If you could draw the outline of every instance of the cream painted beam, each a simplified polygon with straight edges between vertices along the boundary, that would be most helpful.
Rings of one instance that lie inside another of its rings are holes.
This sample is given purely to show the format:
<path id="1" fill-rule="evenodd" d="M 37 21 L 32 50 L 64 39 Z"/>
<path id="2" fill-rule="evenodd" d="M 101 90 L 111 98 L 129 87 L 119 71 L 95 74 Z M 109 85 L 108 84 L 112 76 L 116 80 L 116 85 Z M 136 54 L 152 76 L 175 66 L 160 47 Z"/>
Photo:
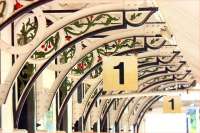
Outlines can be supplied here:
<path id="1" fill-rule="evenodd" d="M 107 99 L 120 98 L 124 98 L 139 97 L 146 97 L 159 96 L 163 96 L 170 95 L 168 96 L 175 95 L 179 95 L 183 93 L 191 94 L 192 93 L 200 93 L 200 89 L 186 89 L 184 90 L 178 90 L 164 91 L 150 92 L 134 93 L 119 94 L 105 95 L 101 96 L 100 99 Z"/>

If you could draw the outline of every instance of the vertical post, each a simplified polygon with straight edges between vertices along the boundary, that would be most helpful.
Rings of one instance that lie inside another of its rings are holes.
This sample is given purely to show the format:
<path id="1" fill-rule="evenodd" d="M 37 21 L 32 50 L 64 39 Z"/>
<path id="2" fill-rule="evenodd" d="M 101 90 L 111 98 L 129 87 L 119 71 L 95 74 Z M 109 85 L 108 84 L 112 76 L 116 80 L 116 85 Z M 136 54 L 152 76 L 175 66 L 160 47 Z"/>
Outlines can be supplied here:
<path id="1" fill-rule="evenodd" d="M 8 98 L 5 105 L 4 103 L 1 107 L 0 116 L 1 114 L 1 127 L 4 132 L 12 132 L 14 128 L 13 117 L 13 111 L 12 92 L 13 94 L 12 90 L 11 90 L 8 95 Z M 12 65 L 12 57 L 7 53 L 3 51 L 1 51 L 1 56 L 0 60 L 1 64 L 0 71 L 1 72 L 0 74 L 1 84 L 5 84 L 4 80 L 5 80 L 9 72 Z M 1 35 L 0 39 L 8 43 L 9 44 L 11 44 L 11 36 L 7 36 L 10 35 L 12 35 L 11 28 L 11 26 L 8 26 L 2 30 L 1 31 Z M 10 124 L 7 124 L 8 123 Z"/>

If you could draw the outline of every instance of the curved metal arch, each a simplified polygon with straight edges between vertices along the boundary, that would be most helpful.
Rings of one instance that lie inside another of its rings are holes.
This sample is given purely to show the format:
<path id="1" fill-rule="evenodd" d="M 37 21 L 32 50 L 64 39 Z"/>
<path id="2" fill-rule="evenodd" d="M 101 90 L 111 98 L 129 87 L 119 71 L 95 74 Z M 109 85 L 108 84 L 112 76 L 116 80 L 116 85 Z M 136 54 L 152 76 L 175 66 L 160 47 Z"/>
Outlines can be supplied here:
<path id="1" fill-rule="evenodd" d="M 111 105 L 114 101 L 113 99 L 106 110 L 107 113 L 108 111 L 111 106 Z M 178 71 L 180 68 L 180 66 L 183 66 L 182 65 L 182 62 L 181 65 L 179 66 L 178 66 L 176 70 Z M 171 57 L 174 58 L 174 56 Z M 171 59 L 170 58 L 170 60 L 171 60 Z M 167 63 L 167 62 L 166 61 L 166 63 Z M 105 112 L 105 114 L 106 114 L 106 113 Z M 105 115 L 104 116 L 105 118 Z M 103 120 L 104 120 L 104 119 L 103 118 Z"/>
<path id="2" fill-rule="evenodd" d="M 137 121 L 137 124 L 136 123 L 137 127 L 135 128 L 137 128 L 136 131 L 138 133 L 139 133 L 139 128 L 141 121 L 144 116 L 146 112 L 153 104 L 159 100 L 162 96 L 157 96 L 155 97 L 154 97 L 148 101 L 146 105 L 144 106 L 143 107 L 137 119 L 137 120 L 138 121 L 138 119 L 140 120 L 139 121 L 138 123 Z M 140 119 L 139 118 L 142 118 Z"/>
<path id="3" fill-rule="evenodd" d="M 120 114 L 117 120 L 116 119 L 116 124 L 118 124 L 120 119 L 121 119 L 123 113 L 129 104 L 134 98 L 131 98 L 126 104 L 125 106 L 119 114 Z M 111 103 L 109 103 L 109 105 L 106 110 L 105 114 L 103 116 L 102 123 L 103 123 L 101 127 L 102 130 L 103 126 L 107 112 L 108 112 L 111 106 L 115 100 L 116 99 L 112 99 Z M 177 70 L 176 68 L 177 71 L 181 68 L 179 67 L 182 66 L 180 67 L 184 66 L 181 64 L 180 66 L 178 66 Z M 170 80 L 167 80 L 164 82 L 168 81 L 166 82 L 170 81 L 174 81 L 174 78 Z M 187 76 L 185 75 L 188 75 L 188 73 L 186 73 L 183 77 L 183 78 Z M 154 85 L 158 84 L 163 82 L 164 81 L 160 82 L 159 82 L 155 84 L 152 85 Z M 155 74 L 159 74 L 161 73 L 157 73 Z M 142 91 L 145 90 L 144 88 Z M 182 79 L 181 77 L 180 81 Z M 149 87 L 151 87 L 150 85 Z"/>
<path id="4" fill-rule="evenodd" d="M 158 7 L 148 7 L 150 8 L 146 8 L 145 11 L 150 11 L 150 13 L 148 13 L 148 15 L 139 23 L 131 23 L 127 18 L 125 19 L 128 24 L 135 27 L 143 25 L 157 10 L 158 12 Z M 144 9 L 140 8 L 139 11 Z M 125 16 L 126 18 L 126 15 Z M 161 23 L 162 23 L 162 22 L 161 21 Z M 165 23 L 165 22 L 164 21 L 164 23 Z"/>
<path id="5" fill-rule="evenodd" d="M 106 108 L 102 118 L 101 121 L 102 124 L 100 126 L 100 130 L 103 130 L 103 125 L 104 127 L 105 121 L 107 116 L 106 116 L 112 106 L 113 102 L 114 103 L 116 99 L 115 97 L 114 99 L 112 99 L 108 106 L 105 106 L 108 108 Z M 120 94 L 124 92 L 122 91 L 120 92 L 118 93 Z"/>
<path id="6" fill-rule="evenodd" d="M 186 70 L 186 73 L 181 75 L 183 77 L 178 78 L 176 75 L 178 74 L 173 73 L 175 74 L 169 74 L 166 76 L 173 76 L 169 79 L 165 79 L 165 80 L 158 81 L 145 87 L 140 90 L 141 91 L 145 90 L 158 84 L 166 82 L 171 81 L 183 80 L 189 73 L 190 75 L 190 70 L 188 73 Z M 159 77 L 163 76 L 162 74 L 161 76 L 157 76 Z"/>
<path id="7" fill-rule="evenodd" d="M 0 31 L 15 20 L 24 14 L 34 9 L 35 8 L 50 2 L 55 0 L 39 0 L 35 2 L 16 11 L 16 12 L 4 20 L 0 25 Z M 154 8 L 150 8 L 148 9 L 152 12 L 151 14 L 155 13 L 154 12 L 158 10 L 158 8 L 156 7 Z M 135 26 L 139 25 L 138 26 L 141 24 L 137 24 Z M 150 17 L 151 15 L 149 14 L 148 16 Z M 144 19 L 143 21 L 145 21 Z"/>
<path id="8" fill-rule="evenodd" d="M 35 17 L 38 23 L 37 31 L 35 36 L 34 37 L 32 41 L 22 46 L 11 46 L 7 44 L 7 43 L 2 40 L 0 40 L 0 42 L 1 50 L 2 50 L 11 54 L 15 54 L 16 55 L 18 54 L 20 56 L 26 54 L 27 51 L 29 51 L 29 48 L 32 48 L 32 44 L 31 42 L 35 39 L 36 39 L 42 34 L 44 34 L 44 29 L 46 29 L 46 23 L 45 16 L 44 16 L 42 11 L 39 9 L 35 9 L 37 10 L 33 10 L 33 14 L 32 17 Z M 23 16 L 22 18 L 23 20 L 23 17 L 27 17 L 28 16 Z"/>
<path id="9" fill-rule="evenodd" d="M 81 11 L 73 14 L 73 16 L 69 19 L 66 20 L 66 18 L 62 19 L 62 21 L 57 22 L 56 25 L 53 25 L 47 29 L 47 35 L 49 35 L 58 30 L 68 23 L 72 22 L 73 20 L 77 20 L 74 18 L 81 18 L 85 16 L 91 15 L 96 13 L 112 11 L 121 10 L 126 10 L 130 8 L 129 5 L 126 7 L 125 7 L 120 4 L 112 5 L 112 9 L 110 8 L 103 8 L 104 7 L 108 7 L 109 5 L 109 4 L 105 6 L 100 6 L 101 8 L 95 7 L 87 9 L 83 9 L 83 10 L 81 13 Z M 37 46 L 35 47 L 27 53 L 27 56 L 25 56 L 19 59 L 19 61 L 15 66 L 16 68 L 11 69 L 11 73 L 12 72 L 14 76 L 13 78 L 15 79 L 16 77 L 19 73 L 16 73 L 16 69 L 22 68 L 25 63 L 24 61 L 26 61 L 30 56 L 36 48 Z M 7 91 L 7 95 L 13 85 L 13 81 L 14 81 L 13 79 L 12 81 L 8 83 L 8 89 L 7 89 L 3 91 Z M 30 91 L 25 89 L 25 91 L 24 89 L 25 94 L 24 96 L 22 92 L 22 97 L 19 99 L 26 99 L 27 95 L 29 92 Z M 38 37 L 36 42 L 39 42 L 36 44 L 38 44 L 43 41 L 45 37 L 43 36 L 42 35 L 39 39 Z M 47 62 L 52 60 L 54 60 L 52 59 L 57 56 L 53 56 L 56 55 L 58 55 L 61 50 L 58 53 L 58 51 L 52 56 L 53 58 L 50 58 Z M 16 117 L 18 120 L 18 115 L 20 111 L 18 108 Z M 43 67 L 45 67 L 49 64 L 45 62 L 43 65 Z M 21 109 L 21 105 L 22 107 L 23 102 L 19 102 L 20 107 Z M 89 13 L 86 13 L 88 10 L 92 12 Z M 40 68 L 40 71 L 38 71 L 39 74 L 41 70 Z M 7 97 L 4 98 L 7 99 Z M 18 125 L 16 124 L 15 124 L 16 126 Z M 83 11 L 84 13 L 82 13 Z M 34 79 L 33 77 L 32 79 Z"/>
<path id="10" fill-rule="evenodd" d="M 137 49 L 131 49 L 124 52 L 119 53 L 117 55 L 119 54 L 122 55 L 122 54 L 126 54 L 127 52 L 136 51 Z M 64 100 L 64 103 L 62 105 L 66 105 L 67 102 L 69 99 L 70 98 L 70 95 L 69 95 L 65 98 L 66 100 Z M 74 87 L 72 88 L 73 91 L 75 89 Z M 161 44 L 162 47 L 164 43 Z M 77 83 L 81 81 L 77 81 Z M 160 46 L 158 48 L 160 48 Z M 95 66 L 96 68 L 97 66 Z M 72 93 L 70 93 L 71 95 Z M 94 67 L 92 68 L 93 69 Z M 61 119 L 61 118 L 58 118 Z M 57 122 L 60 123 L 60 122 Z M 148 45 L 147 45 L 148 46 Z M 155 48 L 154 48 L 155 49 Z M 85 76 L 85 75 L 84 75 Z M 81 78 L 82 79 L 82 78 Z M 59 121 L 60 121 L 60 120 Z"/>
<path id="11" fill-rule="evenodd" d="M 77 81 L 77 83 L 80 83 L 82 80 L 81 81 Z M 66 106 L 66 103 L 63 103 L 62 105 L 65 105 Z M 94 69 L 94 67 L 97 67 L 97 66 L 95 66 L 92 68 L 91 69 Z M 72 88 L 73 91 L 75 89 L 74 87 Z M 121 53 L 126 54 L 124 52 Z M 90 114 L 88 112 L 86 114 Z M 87 120 L 87 117 L 86 118 L 85 120 Z M 90 105 L 90 107 L 93 105 Z M 130 52 L 130 50 L 128 50 Z M 120 54 L 119 52 L 118 54 Z M 109 108 L 107 110 L 109 110 Z M 69 95 L 68 96 L 70 97 Z M 83 122 L 86 123 L 86 122 Z M 98 65 L 98 64 L 97 64 Z M 85 75 L 84 75 L 85 76 Z M 82 78 L 81 78 L 82 79 Z M 73 89 L 74 88 L 74 89 Z M 69 99 L 69 98 L 68 99 Z M 66 102 L 66 101 L 65 101 Z M 112 103 L 112 102 L 111 103 Z M 111 105 L 111 104 L 110 104 Z M 87 115 L 86 115 L 87 116 Z M 105 116 L 105 115 L 104 116 Z M 58 122 L 59 123 L 59 122 Z"/>
<path id="12" fill-rule="evenodd" d="M 116 99 L 112 99 L 108 106 L 107 107 L 105 112 L 103 116 L 102 122 L 103 124 L 104 123 L 106 115 L 110 108 L 112 104 L 115 100 Z M 132 101 L 130 100 L 129 100 L 127 105 Z M 102 129 L 103 125 L 102 123 L 101 129 Z M 171 80 L 169 81 L 171 81 L 175 80 L 173 79 Z M 184 75 L 183 77 L 185 77 Z M 143 89 L 142 91 L 144 91 Z M 187 75 L 187 74 L 186 73 L 186 75 Z M 167 81 L 168 81 L 168 80 L 167 79 Z M 125 111 L 125 108 L 124 109 Z M 122 114 L 123 114 L 123 113 L 122 112 Z M 86 123 L 86 122 L 85 121 L 85 123 Z"/>
<path id="13" fill-rule="evenodd" d="M 142 65 L 139 64 L 138 66 L 140 67 L 152 65 L 156 65 L 157 64 L 158 66 L 159 62 L 160 61 L 155 61 L 157 62 L 149 63 Z M 175 55 L 174 55 L 168 60 L 162 63 L 168 63 L 172 61 L 175 57 L 175 56 L 179 55 L 177 54 L 176 55 L 177 52 L 172 51 L 174 52 L 172 53 L 175 53 Z M 155 59 L 159 59 L 160 58 L 156 56 L 157 58 Z M 132 100 L 128 101 L 131 102 L 131 101 Z M 120 114 L 122 113 L 118 113 Z M 120 116 L 122 115 L 118 115 Z M 178 52 L 179 53 L 181 52 Z M 105 103 L 106 103 L 106 102 L 105 101 Z M 125 108 L 124 109 L 125 111 Z M 123 112 L 123 111 L 122 110 L 122 112 Z"/>
<path id="14" fill-rule="evenodd" d="M 116 119 L 116 123 L 120 123 L 118 122 L 120 121 L 125 109 L 127 108 L 130 103 L 134 100 L 136 100 L 136 103 L 135 101 L 133 107 L 134 107 L 138 104 L 138 100 L 141 98 L 135 98 L 137 99 L 131 98 L 129 100 L 124 107 L 120 113 L 117 120 Z M 167 84 L 172 83 L 172 81 L 168 81 L 167 83 L 163 83 L 158 85 L 158 86 L 162 85 L 166 85 Z M 133 114 L 134 110 L 132 110 L 129 116 L 130 119 L 130 115 Z M 155 89 L 153 88 L 151 89 L 150 87 L 150 90 Z M 174 83 L 174 82 L 173 81 L 173 83 Z"/>
<path id="15" fill-rule="evenodd" d="M 157 88 L 161 86 L 165 86 L 162 88 L 166 87 L 169 87 L 173 85 L 173 86 L 177 84 L 178 82 L 178 85 L 180 81 L 175 83 L 173 82 L 168 82 L 160 85 L 155 88 Z M 134 102 L 132 106 L 131 104 L 132 110 L 129 111 L 129 116 L 128 114 L 129 122 L 132 114 L 133 116 L 133 112 L 136 110 L 134 109 L 135 107 L 138 103 L 139 102 Z M 138 98 L 134 100 L 138 100 L 141 98 Z M 132 100 L 134 99 L 130 99 L 130 103 L 131 101 Z M 152 89 L 154 89 L 153 87 Z M 122 115 L 123 115 L 123 114 L 122 113 Z"/>
<path id="16" fill-rule="evenodd" d="M 79 61 L 81 60 L 79 59 L 82 59 L 85 54 L 91 51 L 91 47 L 86 53 L 86 51 L 80 52 L 81 53 L 81 57 L 77 58 L 74 64 L 70 63 L 68 67 L 67 65 L 68 68 L 64 71 L 62 71 L 58 78 L 57 78 L 53 84 L 54 84 L 53 89 L 51 87 L 51 90 L 56 90 L 57 90 L 59 86 L 60 86 L 62 82 L 69 70 L 70 69 Z M 132 37 L 133 35 L 134 33 L 135 35 L 135 30 L 131 32 L 130 30 L 128 33 L 123 32 L 125 33 L 118 35 L 117 34 L 109 37 L 108 36 L 106 41 L 106 39 L 101 40 L 103 41 L 98 41 L 98 44 L 96 41 L 96 44 L 93 44 L 93 49 L 98 47 L 104 44 L 117 39 L 127 37 Z M 51 60 L 55 58 L 58 54 L 62 52 L 71 45 L 68 44 L 69 45 L 65 46 L 62 50 L 57 51 L 57 55 L 53 55 L 50 59 Z M 139 29 L 138 34 L 142 32 L 142 34 L 144 34 L 143 32 L 145 31 L 140 31 Z M 144 50 L 150 46 L 146 45 L 145 46 Z M 75 43 L 73 40 L 70 44 L 72 45 L 73 44 Z M 155 35 L 152 36 L 156 36 L 157 33 L 154 33 Z M 151 33 L 147 34 L 148 35 L 150 34 L 151 35 L 153 34 Z M 33 82 L 35 80 L 34 78 Z M 56 91 L 54 93 L 55 95 Z M 86 49 L 87 49 L 86 47 L 85 51 Z M 29 85 L 30 87 L 30 84 Z M 53 100 L 53 97 L 52 98 Z"/>
<path id="17" fill-rule="evenodd" d="M 62 118 L 67 107 L 67 104 L 73 93 L 87 76 L 99 66 L 103 63 L 101 62 L 97 64 L 86 72 L 75 84 L 72 88 L 68 94 L 64 99 L 62 104 L 61 105 L 60 109 L 58 113 L 57 124 L 57 128 L 59 129 L 60 127 Z M 98 86 L 99 82 L 97 85 L 94 86 Z"/>
<path id="18" fill-rule="evenodd" d="M 178 56 L 180 53 L 180 51 L 174 51 L 172 52 L 173 54 L 170 59 L 169 59 L 166 61 L 162 61 L 161 59 L 162 57 L 166 57 L 168 56 L 164 56 L 160 57 L 160 55 L 156 56 L 156 61 L 151 63 L 151 65 L 157 65 L 161 63 L 163 64 L 167 64 L 171 62 L 177 57 L 178 57 Z M 148 66 L 149 64 L 148 62 L 148 65 L 145 64 L 145 62 L 140 65 L 139 66 Z M 155 56 L 150 56 L 153 57 Z"/>
<path id="19" fill-rule="evenodd" d="M 17 109 L 16 117 L 16 121 L 19 121 L 17 119 L 19 118 L 19 114 L 23 104 L 24 104 L 24 101 L 23 100 L 27 98 L 27 96 L 30 91 L 29 87 L 33 85 L 28 84 L 32 82 L 36 79 L 37 76 L 35 76 L 41 72 L 43 68 L 42 67 L 46 68 L 45 67 L 49 64 L 45 62 L 42 66 L 41 69 L 40 69 L 35 73 L 38 73 L 34 75 L 28 83 L 23 92 L 21 98 L 20 96 L 20 101 L 18 105 L 19 105 L 19 109 Z M 86 15 L 83 13 L 81 13 L 89 10 L 87 9 L 84 10 L 84 11 L 76 13 L 75 15 L 74 13 L 72 18 L 76 18 L 77 16 L 78 15 L 79 15 L 78 18 L 82 18 L 84 16 L 91 15 L 91 14 L 95 14 L 96 12 L 100 13 L 98 12 L 102 12 L 113 11 L 120 10 L 120 7 L 122 11 L 123 10 L 127 10 L 123 8 L 125 7 L 122 7 L 122 5 L 118 4 L 117 3 L 114 7 L 112 4 L 112 9 L 108 8 L 107 9 L 106 11 L 101 7 L 106 7 L 109 5 L 105 6 L 99 6 L 102 8 L 100 9 L 96 7 L 94 12 L 93 10 L 93 12 L 88 14 L 86 12 Z M 53 32 L 51 31 L 57 31 L 53 28 L 58 25 L 59 24 L 60 24 L 58 28 L 56 27 L 57 29 L 57 30 L 64 25 L 66 25 L 66 23 L 62 23 L 64 22 L 63 21 L 65 22 L 65 20 L 67 21 L 66 22 L 70 22 L 73 21 L 68 19 L 68 20 L 64 19 L 61 19 L 63 20 L 59 23 L 58 21 L 57 25 L 52 25 L 49 29 L 48 27 L 47 35 L 48 35 Z M 59 56 L 59 52 L 61 52 L 66 48 L 64 45 L 64 47 L 60 49 L 52 56 L 51 56 L 47 62 L 49 62 L 53 60 L 58 54 Z M 40 41 L 45 37 L 41 37 L 41 40 L 40 38 L 36 41 L 38 42 L 42 42 Z M 12 85 L 8 85 L 11 86 L 13 85 L 13 82 L 12 81 Z M 8 93 L 9 91 L 11 87 L 9 87 Z M 90 10 L 93 9 L 95 8 L 90 8 Z M 15 125 L 17 126 L 17 122 L 16 123 Z M 25 61 L 27 59 L 26 57 Z M 24 61 L 23 59 L 22 63 Z M 28 89 L 28 90 L 26 89 L 27 87 Z M 32 51 L 31 52 L 32 54 Z"/>
<path id="20" fill-rule="evenodd" d="M 100 89 L 100 90 L 94 98 L 91 103 L 88 109 L 89 110 L 86 114 L 84 118 L 83 122 L 84 126 L 83 124 L 84 128 L 85 129 L 86 124 L 90 111 L 94 105 L 98 98 L 99 98 L 103 91 L 103 89 Z"/>
<path id="21" fill-rule="evenodd" d="M 131 101 L 135 99 L 133 98 L 129 99 L 129 100 L 126 104 L 122 110 L 119 114 L 117 121 L 116 119 L 116 124 L 118 124 L 125 110 L 131 102 Z M 161 83 L 166 83 L 170 82 L 170 83 L 176 79 L 177 79 L 177 77 L 173 76 L 174 78 L 171 80 L 166 80 L 166 81 L 154 84 L 151 86 L 149 86 L 145 88 L 144 88 L 141 90 L 139 91 L 142 92 L 149 88 L 150 87 L 154 87 L 153 86 Z M 182 80 L 191 72 L 186 72 L 186 74 L 184 74 L 180 79 L 179 77 L 178 80 Z"/>
<path id="22" fill-rule="evenodd" d="M 0 25 L 0 31 L 13 22 L 15 21 L 13 20 L 15 20 L 24 14 L 28 12 L 37 7 L 52 1 L 54 0 L 39 0 L 25 7 L 20 9 L 20 10 L 17 11 L 13 14 L 7 18 L 5 18 L 7 19 L 3 21 Z"/>
<path id="23" fill-rule="evenodd" d="M 123 107 L 119 114 L 116 120 L 115 121 L 116 124 L 118 124 L 125 110 L 132 101 L 133 99 L 134 101 L 134 98 L 130 98 L 126 103 L 124 107 L 124 109 Z"/>
<path id="24" fill-rule="evenodd" d="M 20 67 L 19 63 L 23 64 L 24 67 L 25 64 L 24 60 L 28 59 L 26 57 L 26 53 L 25 53 L 20 56 L 19 57 L 16 62 L 17 63 L 12 66 L 10 71 L 6 77 L 6 78 L 2 84 L 0 86 L 0 92 L 2 96 L 0 98 L 0 105 L 4 103 L 6 103 L 6 99 L 13 85 L 15 80 L 16 80 L 16 78 L 20 73 L 23 68 L 23 67 Z M 45 18 L 42 16 L 42 12 L 37 10 L 35 12 L 34 10 L 36 18 L 40 20 L 39 22 L 38 20 L 38 22 L 43 25 L 40 25 L 37 27 L 39 28 L 45 28 L 44 21 Z M 22 50 L 24 48 L 28 50 L 27 48 L 29 48 L 33 46 L 31 43 L 26 44 L 28 45 L 17 47 L 17 53 L 22 53 L 21 49 Z M 35 36 L 34 39 L 36 39 L 44 32 L 41 32 Z M 8 50 L 12 50 L 10 52 L 12 53 L 14 48 L 15 47 L 8 47 Z M 5 45 L 4 43 L 3 45 Z M 2 43 L 2 40 L 1 41 Z"/>
<path id="25" fill-rule="evenodd" d="M 162 74 L 172 72 L 170 73 L 175 72 L 176 72 L 180 70 L 183 66 L 184 65 L 186 64 L 181 62 L 180 61 L 180 65 L 176 68 L 173 70 L 168 67 L 172 67 L 170 66 L 163 66 L 165 65 L 159 67 L 164 69 L 164 70 L 151 73 L 144 75 L 140 77 L 139 76 L 139 80 L 143 80 L 143 79 L 148 77 L 151 76 L 159 74 Z M 155 65 L 150 67 L 149 67 L 142 70 L 140 71 L 147 70 L 150 68 L 150 69 L 156 67 Z"/>
<path id="26" fill-rule="evenodd" d="M 141 115 L 143 108 L 145 108 L 146 107 L 146 105 L 145 106 L 142 106 L 142 108 L 140 109 L 141 111 L 138 112 L 139 113 L 136 118 L 134 119 L 134 122 L 133 125 L 136 125 L 137 127 L 136 128 L 137 128 L 137 132 L 139 128 L 139 126 L 138 126 L 139 124 L 138 124 L 138 119 L 140 124 L 140 122 L 143 117 L 145 113 L 142 114 L 142 117 L 140 117 Z M 183 85 L 179 87 L 179 89 L 185 89 L 185 88 L 190 88 L 191 86 L 194 86 L 196 84 L 194 83 L 195 81 L 192 81 L 191 83 L 188 84 L 188 86 L 186 87 Z M 171 86 L 171 85 L 176 86 L 176 84 L 174 83 L 171 84 L 171 82 L 168 83 L 166 84 L 167 86 Z M 139 118 L 141 118 L 140 121 Z M 136 119 L 136 122 L 135 122 Z M 147 109 L 148 110 L 148 108 Z M 165 86 L 166 87 L 166 86 Z"/>
<path id="27" fill-rule="evenodd" d="M 15 126 L 17 127 L 18 124 L 17 124 L 19 120 L 19 118 L 21 111 L 22 108 L 28 95 L 31 90 L 34 83 L 39 76 L 46 67 L 55 59 L 56 59 L 57 56 L 63 52 L 68 48 L 74 44 L 91 35 L 94 32 L 90 33 L 89 33 L 81 37 L 79 37 L 76 39 L 70 42 L 66 45 L 57 51 L 42 65 L 41 66 L 37 71 L 31 78 L 25 87 L 19 101 L 18 106 L 16 113 L 16 122 Z M 101 30 L 96 31 L 96 33 L 100 33 L 102 32 L 102 28 Z M 107 26 L 107 28 L 103 30 L 110 30 L 110 26 L 109 28 Z M 116 27 L 117 29 L 117 26 L 113 26 Z"/>
<path id="28" fill-rule="evenodd" d="M 66 108 L 67 103 L 75 90 L 81 83 L 90 73 L 101 65 L 102 65 L 102 61 L 98 63 L 94 66 L 81 77 L 75 84 L 72 88 L 69 93 L 64 99 L 62 104 L 60 110 L 57 121 L 57 125 L 58 123 L 57 127 L 60 127 L 61 120 L 63 115 Z M 128 52 L 135 51 L 138 49 L 128 49 L 130 50 L 126 50 L 122 52 L 115 54 L 118 55 L 126 54 Z M 86 115 L 87 117 L 88 115 L 87 114 L 89 114 L 87 111 Z M 87 119 L 88 118 L 86 117 L 86 118 L 84 121 L 88 120 Z M 96 86 L 99 84 L 95 85 Z"/>
<path id="29" fill-rule="evenodd" d="M 124 107 L 119 114 L 119 116 L 117 118 L 116 123 L 118 123 L 121 118 L 124 111 L 127 107 L 129 104 L 134 98 L 131 98 L 125 105 Z M 173 70 L 169 70 L 169 71 L 174 72 L 178 71 L 183 65 L 184 64 L 186 63 L 184 61 L 182 64 L 181 62 L 181 66 L 180 64 L 176 69 L 176 70 L 171 71 Z M 173 61 L 171 60 L 175 58 L 174 57 L 173 55 L 172 58 L 171 57 L 169 61 Z M 170 63 L 168 61 L 166 62 L 162 62 L 165 63 Z M 170 80 L 165 80 L 168 81 Z M 172 80 L 174 80 L 173 78 Z M 159 60 L 158 59 L 158 61 L 159 61 Z M 151 64 L 150 63 L 150 65 L 151 65 Z M 149 65 L 148 64 L 148 66 L 149 66 Z M 167 69 L 168 69 L 168 68 L 167 67 Z"/>
<path id="30" fill-rule="evenodd" d="M 119 99 L 119 103 L 117 107 L 116 106 L 116 111 L 114 116 L 114 120 L 116 120 L 118 116 L 117 114 L 119 114 L 119 113 L 123 107 L 123 105 L 124 107 L 126 103 L 129 99 L 130 98 L 125 98 L 120 101 Z"/>
<path id="31" fill-rule="evenodd" d="M 140 109 L 139 112 L 141 112 L 142 109 L 147 107 L 146 107 L 150 102 L 149 101 L 151 101 L 152 98 L 147 98 L 147 99 L 145 99 L 144 101 L 142 101 L 141 107 Z M 146 102 L 147 104 L 142 104 Z M 135 125 L 137 125 L 136 123 Z M 147 101 L 147 102 L 146 101 Z M 135 130 L 134 131 L 135 131 Z"/>
<path id="32" fill-rule="evenodd" d="M 42 43 L 47 38 L 51 35 L 58 31 L 60 29 L 74 21 L 85 17 L 88 16 L 96 14 L 101 13 L 112 11 L 119 11 L 128 10 L 132 7 L 131 5 L 125 6 L 121 4 L 105 4 L 107 5 L 93 7 L 85 9 L 82 10 L 75 13 L 69 17 L 69 16 L 66 17 L 56 23 L 52 25 L 48 28 L 47 27 L 46 32 L 47 33 L 43 34 L 37 38 L 33 38 L 35 39 L 29 43 L 37 44 L 36 46 L 32 46 L 30 51 L 27 51 L 26 55 L 20 56 L 13 67 L 11 68 L 10 72 L 7 77 L 8 77 L 9 80 L 6 80 L 5 83 L 5 87 L 3 91 L 5 93 L 6 93 L 4 97 L 1 99 L 3 99 L 3 103 L 6 103 L 7 97 L 13 85 L 16 78 L 19 74 L 22 68 L 24 67 L 25 63 L 28 59 L 35 51 L 41 42 Z"/>

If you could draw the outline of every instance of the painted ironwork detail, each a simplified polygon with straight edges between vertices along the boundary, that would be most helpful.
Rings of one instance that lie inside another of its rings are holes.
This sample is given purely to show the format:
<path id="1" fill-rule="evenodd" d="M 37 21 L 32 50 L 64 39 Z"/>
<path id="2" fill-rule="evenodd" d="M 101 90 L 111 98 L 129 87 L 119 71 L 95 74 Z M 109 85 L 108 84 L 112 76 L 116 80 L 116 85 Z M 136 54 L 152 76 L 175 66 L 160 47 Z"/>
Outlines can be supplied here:
<path id="1" fill-rule="evenodd" d="M 38 22 L 35 16 L 32 21 L 31 18 L 27 18 L 29 19 L 27 21 L 22 23 L 22 27 L 21 28 L 20 33 L 17 33 L 17 43 L 20 47 L 21 46 L 25 45 L 33 40 L 37 32 L 38 28 Z"/>
<path id="2" fill-rule="evenodd" d="M 35 58 L 37 59 L 41 58 L 45 58 L 47 55 L 52 54 L 52 51 L 56 51 L 58 49 L 58 45 L 60 37 L 59 32 L 58 32 L 54 35 L 53 35 L 46 40 L 41 44 L 39 49 L 34 53 Z"/>

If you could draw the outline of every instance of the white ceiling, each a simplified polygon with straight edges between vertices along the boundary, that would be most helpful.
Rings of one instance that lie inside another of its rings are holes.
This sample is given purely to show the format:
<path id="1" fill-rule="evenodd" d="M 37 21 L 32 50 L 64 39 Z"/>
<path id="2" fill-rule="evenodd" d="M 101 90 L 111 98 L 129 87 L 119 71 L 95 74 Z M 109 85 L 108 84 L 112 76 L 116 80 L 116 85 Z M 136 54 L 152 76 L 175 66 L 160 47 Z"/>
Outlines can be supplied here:
<path id="1" fill-rule="evenodd" d="M 196 77 L 199 83 L 200 81 L 200 71 L 199 73 L 200 67 L 200 0 L 156 0 L 162 15 L 169 25 L 170 28 L 174 35 L 178 45 L 181 50 L 184 57 L 192 68 L 193 73 Z"/>

